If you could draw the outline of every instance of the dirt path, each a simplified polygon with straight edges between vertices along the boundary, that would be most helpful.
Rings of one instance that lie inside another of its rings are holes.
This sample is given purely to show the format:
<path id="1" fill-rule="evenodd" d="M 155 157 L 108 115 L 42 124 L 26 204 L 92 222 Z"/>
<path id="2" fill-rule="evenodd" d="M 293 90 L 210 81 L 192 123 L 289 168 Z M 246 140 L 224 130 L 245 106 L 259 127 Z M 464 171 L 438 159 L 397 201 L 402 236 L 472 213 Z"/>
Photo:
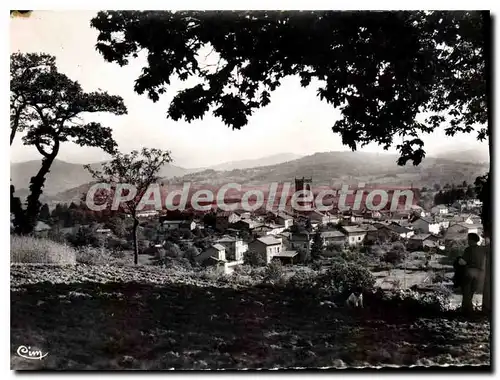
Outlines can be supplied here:
<path id="1" fill-rule="evenodd" d="M 486 364 L 490 363 L 489 322 L 483 319 L 467 321 L 452 315 L 423 318 L 402 314 L 396 310 L 375 311 L 369 308 L 361 313 L 321 306 L 318 300 L 286 290 L 254 287 L 241 289 L 215 286 L 200 286 L 167 277 L 164 272 L 153 269 L 120 268 L 32 269 L 17 268 L 11 271 L 11 343 L 13 368 L 115 369 L 122 368 L 147 369 L 263 368 L 369 366 L 377 365 Z M 50 353 L 41 361 L 22 359 L 14 354 L 19 345 L 32 345 Z"/>

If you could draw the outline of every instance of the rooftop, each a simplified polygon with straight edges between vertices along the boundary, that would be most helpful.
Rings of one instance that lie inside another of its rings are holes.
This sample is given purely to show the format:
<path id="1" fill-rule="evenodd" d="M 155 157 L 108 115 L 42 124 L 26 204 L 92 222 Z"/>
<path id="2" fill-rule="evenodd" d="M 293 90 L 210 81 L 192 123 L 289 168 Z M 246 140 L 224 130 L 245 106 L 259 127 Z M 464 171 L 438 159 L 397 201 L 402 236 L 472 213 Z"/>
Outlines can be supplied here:
<path id="1" fill-rule="evenodd" d="M 228 236 L 224 236 L 221 238 L 216 240 L 216 243 L 228 243 L 235 242 L 239 240 L 241 240 L 234 237 Z"/>
<path id="2" fill-rule="evenodd" d="M 391 224 L 387 226 L 384 226 L 395 232 L 400 234 L 402 233 L 406 233 L 411 231 L 412 230 L 408 228 L 397 224 Z"/>
<path id="3" fill-rule="evenodd" d="M 255 239 L 266 245 L 280 245 L 281 243 L 281 241 L 271 236 L 265 236 Z"/>
<path id="4" fill-rule="evenodd" d="M 459 225 L 463 227 L 468 229 L 472 229 L 483 228 L 483 225 L 481 224 L 477 224 L 461 223 L 456 223 Z"/>
<path id="5" fill-rule="evenodd" d="M 449 207 L 443 204 L 438 204 L 440 205 L 436 205 L 435 207 L 441 209 L 446 209 Z"/>
<path id="6" fill-rule="evenodd" d="M 345 234 L 340 231 L 322 231 L 321 234 L 322 238 L 328 238 L 341 237 L 345 237 Z"/>
<path id="7" fill-rule="evenodd" d="M 411 237 L 410 240 L 423 240 L 427 239 L 433 235 L 429 233 L 430 234 L 418 234 Z"/>
<path id="8" fill-rule="evenodd" d="M 168 224 L 180 224 L 186 222 L 185 220 L 166 220 L 162 222 L 163 225 Z"/>
<path id="9" fill-rule="evenodd" d="M 52 229 L 51 228 L 48 224 L 42 221 L 38 221 L 34 229 L 37 232 L 48 230 Z"/>
<path id="10" fill-rule="evenodd" d="M 368 231 L 365 227 L 355 226 L 343 226 L 342 229 L 348 233 L 364 233 Z"/>
<path id="11" fill-rule="evenodd" d="M 419 219 L 429 224 L 433 224 L 434 223 L 431 219 L 424 217 L 419 217 L 415 219 L 415 221 L 419 220 Z"/>
<path id="12" fill-rule="evenodd" d="M 290 258 L 294 257 L 299 253 L 296 251 L 282 251 L 278 253 L 273 255 L 275 257 L 285 257 Z"/>

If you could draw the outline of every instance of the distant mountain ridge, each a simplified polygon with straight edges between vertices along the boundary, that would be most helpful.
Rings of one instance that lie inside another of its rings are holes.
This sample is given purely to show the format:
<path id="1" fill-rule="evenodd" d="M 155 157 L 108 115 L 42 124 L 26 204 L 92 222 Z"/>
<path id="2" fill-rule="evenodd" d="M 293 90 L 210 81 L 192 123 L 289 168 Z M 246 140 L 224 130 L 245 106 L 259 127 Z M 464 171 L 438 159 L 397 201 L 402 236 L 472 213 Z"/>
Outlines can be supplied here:
<path id="1" fill-rule="evenodd" d="M 434 156 L 434 157 L 447 159 L 456 161 L 461 162 L 466 162 L 489 163 L 490 159 L 488 149 L 466 149 L 464 150 L 450 150 L 442 152 Z"/>
<path id="2" fill-rule="evenodd" d="M 44 195 L 51 196 L 82 185 L 92 181 L 90 173 L 84 168 L 84 164 L 71 163 L 61 160 L 56 159 L 52 165 L 51 169 L 47 177 L 44 188 Z M 27 194 L 30 180 L 38 171 L 41 164 L 41 160 L 31 160 L 31 161 L 11 163 L 10 167 L 11 173 L 11 180 L 19 194 L 23 195 Z M 223 163 L 210 167 L 210 169 L 219 170 L 226 170 L 239 169 L 277 164 L 284 162 L 293 160 L 301 157 L 300 155 L 289 153 L 281 153 L 274 155 L 268 156 L 257 159 L 240 160 L 236 161 Z M 164 178 L 181 177 L 188 174 L 206 170 L 208 168 L 184 168 L 170 163 L 163 166 L 159 173 L 159 177 Z M 103 163 L 92 163 L 91 167 L 95 169 L 99 169 Z"/>
<path id="3" fill-rule="evenodd" d="M 211 166 L 206 169 L 210 169 L 220 171 L 225 171 L 239 169 L 243 169 L 266 166 L 278 164 L 295 160 L 304 156 L 292 153 L 280 153 L 273 155 L 259 158 L 255 159 L 249 159 L 226 162 L 219 164 Z"/>
<path id="4" fill-rule="evenodd" d="M 71 163 L 56 159 L 52 165 L 47 177 L 43 191 L 45 196 L 51 196 L 59 193 L 82 185 L 93 181 L 91 174 L 84 168 L 84 164 L 79 164 Z M 40 169 L 41 161 L 36 160 L 17 163 L 11 163 L 10 168 L 12 184 L 14 185 L 17 191 L 26 192 L 29 186 L 30 180 Z M 191 173 L 194 169 L 186 169 L 170 164 L 165 164 L 161 169 L 159 175 L 163 178 L 168 178 L 185 175 Z M 90 166 L 95 169 L 99 169 L 103 163 L 94 163 Z"/>
<path id="5" fill-rule="evenodd" d="M 267 184 L 273 182 L 293 182 L 295 177 L 312 177 L 314 185 L 328 185 L 334 182 L 361 182 L 375 184 L 385 184 L 406 186 L 412 184 L 416 186 L 431 186 L 435 183 L 456 183 L 465 181 L 473 182 L 477 176 L 482 175 L 488 171 L 488 165 L 480 163 L 467 163 L 432 157 L 426 157 L 420 165 L 414 167 L 410 162 L 405 166 L 398 166 L 396 162 L 399 156 L 394 154 L 344 151 L 346 152 L 326 152 L 318 153 L 280 164 L 244 169 L 236 169 L 228 171 L 216 171 L 212 169 L 188 174 L 182 177 L 177 177 L 166 180 L 171 183 L 178 183 L 185 182 L 219 184 L 234 182 L 242 184 Z"/>
<path id="6" fill-rule="evenodd" d="M 367 184 L 393 187 L 421 187 L 426 186 L 431 187 L 436 183 L 443 185 L 447 183 L 451 184 L 466 181 L 472 184 L 477 176 L 485 174 L 489 169 L 488 164 L 460 162 L 441 158 L 426 157 L 420 165 L 414 166 L 410 163 L 405 166 L 398 166 L 396 162 L 399 155 L 382 153 L 355 152 L 348 151 L 344 152 L 329 152 L 317 153 L 297 159 L 272 165 L 249 168 L 220 171 L 209 169 L 199 171 L 195 169 L 186 169 L 170 165 L 163 168 L 161 174 L 167 173 L 167 176 L 162 176 L 161 181 L 167 184 L 181 184 L 186 181 L 195 184 L 208 184 L 216 186 L 231 182 L 249 186 L 256 185 L 268 185 L 273 182 L 294 182 L 295 177 L 312 177 L 313 186 L 331 185 L 332 183 L 355 184 L 362 182 Z M 84 177 L 82 165 L 64 163 L 59 162 L 53 169 L 54 179 L 58 180 L 66 185 L 78 178 L 79 182 L 76 186 L 63 188 L 57 191 L 56 182 L 49 182 L 51 191 L 44 192 L 42 202 L 68 202 L 80 200 L 82 195 L 88 190 L 91 179 L 90 175 Z M 62 167 L 68 177 L 62 182 L 63 173 L 56 173 Z M 20 194 L 27 193 L 26 189 L 19 188 Z M 75 171 L 71 173 L 67 173 L 68 168 Z M 81 171 L 72 165 L 81 166 Z"/>

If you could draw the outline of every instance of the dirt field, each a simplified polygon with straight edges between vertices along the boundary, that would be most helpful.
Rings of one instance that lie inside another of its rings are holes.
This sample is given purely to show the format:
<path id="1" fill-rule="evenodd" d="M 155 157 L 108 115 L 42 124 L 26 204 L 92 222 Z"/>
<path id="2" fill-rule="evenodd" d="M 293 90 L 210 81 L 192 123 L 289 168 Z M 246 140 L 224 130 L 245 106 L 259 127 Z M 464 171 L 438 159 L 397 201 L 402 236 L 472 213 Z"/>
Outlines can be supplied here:
<path id="1" fill-rule="evenodd" d="M 490 365 L 490 323 L 479 315 L 467 321 L 453 312 L 425 317 L 369 305 L 361 311 L 327 307 L 308 295 L 287 290 L 260 287 L 236 288 L 195 280 L 154 267 L 99 267 L 81 266 L 65 268 L 45 267 L 11 267 L 11 365 L 13 369 L 170 369 L 303 368 L 396 365 Z M 20 345 L 35 347 L 49 354 L 42 360 L 30 360 L 19 357 L 15 352 Z"/>

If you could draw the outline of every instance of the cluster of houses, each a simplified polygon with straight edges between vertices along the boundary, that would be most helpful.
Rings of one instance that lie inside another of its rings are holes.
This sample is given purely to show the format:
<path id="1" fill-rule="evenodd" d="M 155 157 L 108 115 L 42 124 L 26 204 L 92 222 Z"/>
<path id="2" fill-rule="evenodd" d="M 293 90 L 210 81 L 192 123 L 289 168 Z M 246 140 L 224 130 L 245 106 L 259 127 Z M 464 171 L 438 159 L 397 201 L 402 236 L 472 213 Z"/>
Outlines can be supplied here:
<path id="1" fill-rule="evenodd" d="M 409 210 L 387 211 L 339 211 L 321 212 L 317 210 L 298 213 L 291 210 L 273 211 L 258 210 L 253 212 L 241 210 L 230 211 L 212 211 L 212 222 L 208 224 L 204 214 L 177 215 L 161 214 L 155 211 L 145 211 L 138 216 L 142 219 L 154 220 L 158 225 L 158 241 L 153 243 L 153 247 L 161 247 L 163 241 L 174 231 L 182 233 L 204 229 L 205 249 L 193 259 L 203 265 L 218 265 L 228 272 L 243 263 L 246 251 L 258 255 L 268 263 L 275 259 L 292 265 L 299 261 L 302 253 L 311 252 L 315 233 L 320 233 L 325 248 L 336 246 L 342 249 L 347 246 L 355 246 L 370 243 L 393 241 L 399 240 L 404 242 L 408 250 L 425 250 L 442 249 L 445 240 L 463 240 L 472 232 L 482 235 L 481 219 L 478 215 L 481 205 L 479 201 L 473 199 L 457 202 L 451 206 L 437 205 L 428 210 L 413 205 Z M 37 235 L 47 234 L 51 227 L 43 222 L 39 222 L 35 229 Z M 104 236 L 111 236 L 111 230 L 103 228 L 97 232 Z M 188 246 L 194 243 L 194 238 L 181 238 L 182 242 Z"/>
<path id="2" fill-rule="evenodd" d="M 210 227 L 204 225 L 202 218 L 186 220 L 162 220 L 162 231 L 183 231 L 204 228 L 209 230 L 210 247 L 198 255 L 194 260 L 208 265 L 217 263 L 230 272 L 234 266 L 242 264 L 245 252 L 249 251 L 264 258 L 267 263 L 277 259 L 285 263 L 296 263 L 300 258 L 299 252 L 310 252 L 313 242 L 314 234 L 319 230 L 325 247 L 337 246 L 341 247 L 361 245 L 368 243 L 400 240 L 404 241 L 408 250 L 442 249 L 444 240 L 466 239 L 468 233 L 474 232 L 482 236 L 482 227 L 480 217 L 475 212 L 463 212 L 463 208 L 449 207 L 445 205 L 438 205 L 427 211 L 418 206 L 413 206 L 408 210 L 393 212 L 386 211 L 336 212 L 321 212 L 317 210 L 298 214 L 291 211 L 267 212 L 228 211 L 215 212 L 215 224 Z"/>

